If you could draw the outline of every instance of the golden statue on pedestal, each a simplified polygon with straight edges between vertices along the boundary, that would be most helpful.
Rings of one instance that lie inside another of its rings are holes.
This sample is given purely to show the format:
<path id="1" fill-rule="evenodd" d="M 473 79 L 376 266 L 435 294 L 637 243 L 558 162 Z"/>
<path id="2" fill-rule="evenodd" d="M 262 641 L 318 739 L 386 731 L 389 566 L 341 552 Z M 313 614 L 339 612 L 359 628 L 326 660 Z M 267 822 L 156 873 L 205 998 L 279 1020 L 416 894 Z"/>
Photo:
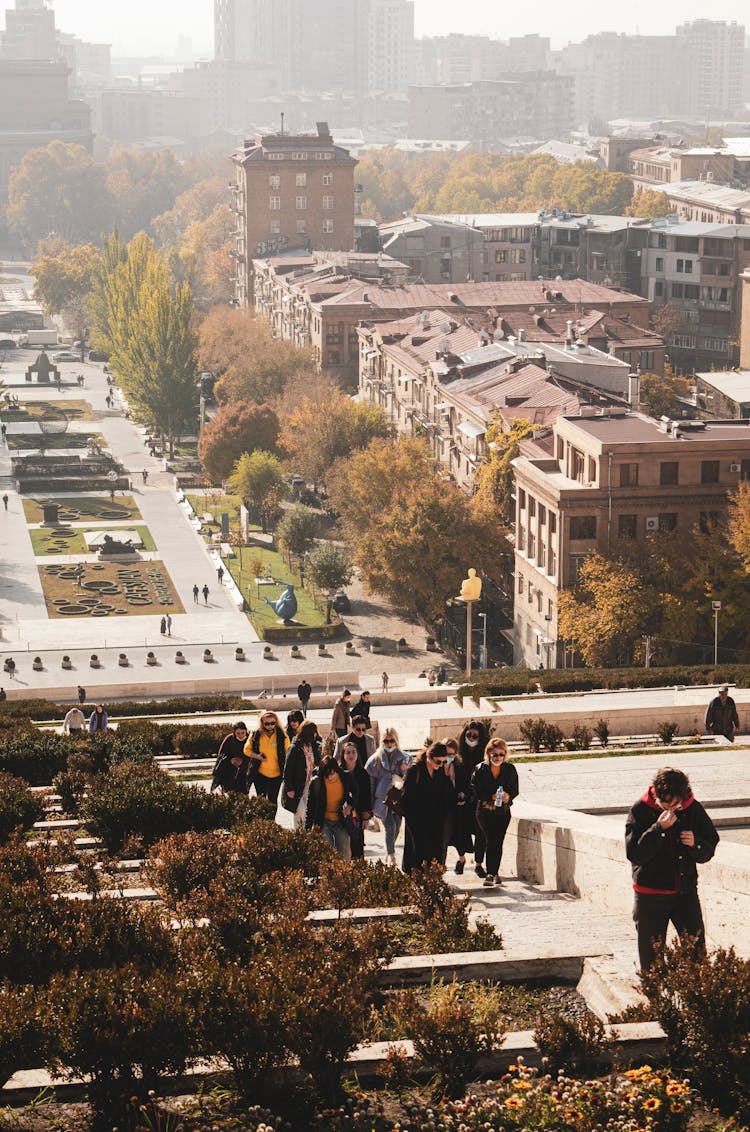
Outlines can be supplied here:
<path id="1" fill-rule="evenodd" d="M 468 569 L 468 577 L 461 582 L 460 600 L 467 602 L 477 601 L 481 598 L 482 586 L 482 580 L 477 575 L 477 571 L 473 568 Z"/>

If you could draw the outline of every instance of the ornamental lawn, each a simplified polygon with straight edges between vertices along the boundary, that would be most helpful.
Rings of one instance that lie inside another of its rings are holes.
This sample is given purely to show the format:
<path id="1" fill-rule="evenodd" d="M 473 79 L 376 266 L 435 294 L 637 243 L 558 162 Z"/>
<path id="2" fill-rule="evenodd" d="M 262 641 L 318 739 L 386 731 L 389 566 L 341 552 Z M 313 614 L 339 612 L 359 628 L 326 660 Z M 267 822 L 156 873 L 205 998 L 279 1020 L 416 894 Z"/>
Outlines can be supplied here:
<path id="1" fill-rule="evenodd" d="M 58 416 L 61 410 L 71 420 L 92 421 L 101 415 L 94 416 L 88 401 L 81 399 L 72 399 L 68 400 L 38 401 L 22 402 L 17 410 L 9 410 L 6 405 L 2 413 L 2 419 L 8 424 L 15 422 L 27 420 L 36 420 L 47 415 Z"/>
<path id="2" fill-rule="evenodd" d="M 287 583 L 294 584 L 298 605 L 298 609 L 293 621 L 301 627 L 319 628 L 325 625 L 325 608 L 321 611 L 315 604 L 309 590 L 301 588 L 299 575 L 290 570 L 281 554 L 260 546 L 235 547 L 236 558 L 223 561 L 224 567 L 229 569 L 243 596 L 250 605 L 249 617 L 260 637 L 267 628 L 282 628 L 275 611 L 263 601 L 264 596 L 274 601 L 281 595 Z M 257 587 L 255 581 L 255 567 L 250 564 L 256 560 L 262 560 L 264 567 L 264 575 L 273 576 L 278 584 Z"/>
<path id="3" fill-rule="evenodd" d="M 102 620 L 106 617 L 118 619 L 125 615 L 138 616 L 160 616 L 168 612 L 172 614 L 184 613 L 184 608 L 164 564 L 157 560 L 147 561 L 86 563 L 81 587 L 79 590 L 74 576 L 70 576 L 76 564 L 62 564 L 40 565 L 38 569 L 49 616 L 53 618 L 94 616 Z M 101 592 L 98 586 L 106 582 L 105 590 L 116 586 L 116 592 Z M 60 571 L 68 577 L 59 576 Z"/>
<path id="4" fill-rule="evenodd" d="M 29 531 L 35 556 L 60 555 L 68 554 L 73 555 L 95 553 L 88 549 L 84 536 L 85 531 L 93 532 L 110 530 L 113 528 L 90 526 L 81 527 L 34 528 Z M 144 551 L 156 551 L 156 545 L 147 526 L 131 526 L 116 528 L 137 535 L 142 541 Z"/>
<path id="5" fill-rule="evenodd" d="M 142 516 L 132 495 L 116 495 L 113 503 L 106 493 L 98 496 L 78 495 L 50 497 L 39 495 L 22 499 L 27 524 L 39 524 L 43 522 L 42 501 L 53 502 L 60 507 L 59 519 L 61 524 L 108 520 L 125 523 L 141 520 Z"/>

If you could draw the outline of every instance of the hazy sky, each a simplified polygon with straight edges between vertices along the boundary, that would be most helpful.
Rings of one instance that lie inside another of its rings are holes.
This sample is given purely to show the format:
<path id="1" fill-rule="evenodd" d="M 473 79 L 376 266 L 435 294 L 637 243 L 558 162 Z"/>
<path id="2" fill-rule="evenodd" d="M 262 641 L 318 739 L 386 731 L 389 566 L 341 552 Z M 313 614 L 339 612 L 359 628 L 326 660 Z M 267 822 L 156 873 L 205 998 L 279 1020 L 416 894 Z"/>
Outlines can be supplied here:
<path id="1" fill-rule="evenodd" d="M 500 38 L 532 32 L 549 35 L 555 47 L 582 38 L 589 32 L 605 30 L 663 34 L 672 32 L 678 22 L 703 17 L 750 22 L 746 0 L 720 0 L 710 6 L 703 0 L 663 0 L 657 5 L 651 0 L 631 0 L 629 4 L 605 7 L 591 0 L 580 0 L 573 6 L 554 0 L 539 0 L 533 5 L 505 5 L 493 0 L 463 0 L 458 6 L 454 0 L 416 0 L 417 35 L 442 34 L 451 31 L 484 33 Z M 95 41 L 111 42 L 116 53 L 173 52 L 179 31 L 191 37 L 196 51 L 208 53 L 212 46 L 212 0 L 100 0 L 55 0 L 58 27 Z M 5 0 L 0 7 L 11 6 L 13 0 Z"/>

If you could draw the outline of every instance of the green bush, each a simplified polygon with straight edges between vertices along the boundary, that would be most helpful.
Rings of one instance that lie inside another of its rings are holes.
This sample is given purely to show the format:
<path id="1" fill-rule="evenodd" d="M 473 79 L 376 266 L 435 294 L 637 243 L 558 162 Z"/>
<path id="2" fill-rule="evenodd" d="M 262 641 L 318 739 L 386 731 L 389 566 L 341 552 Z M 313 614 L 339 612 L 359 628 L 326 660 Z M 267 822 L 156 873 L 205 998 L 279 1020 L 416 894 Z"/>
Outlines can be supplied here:
<path id="1" fill-rule="evenodd" d="M 414 882 L 395 866 L 388 866 L 383 861 L 355 860 L 347 863 L 337 854 L 331 856 L 322 863 L 313 896 L 316 908 L 333 908 L 340 912 L 346 908 L 396 907 L 411 904 L 414 899 Z"/>
<path id="2" fill-rule="evenodd" d="M 226 722 L 217 724 L 197 724 L 181 727 L 173 733 L 173 750 L 183 758 L 199 758 L 211 756 L 215 756 L 222 741 L 231 729 L 231 724 Z"/>
<path id="3" fill-rule="evenodd" d="M 670 1062 L 673 1067 L 689 1074 L 694 1085 L 712 1102 L 720 1106 L 724 1112 L 736 1113 L 740 1122 L 747 1123 L 750 1116 L 750 959 L 740 958 L 733 949 L 718 949 L 709 955 L 696 954 L 694 942 L 687 939 L 668 947 L 650 970 L 641 974 L 642 987 L 666 1036 Z"/>
<path id="4" fill-rule="evenodd" d="M 44 809 L 41 798 L 32 794 L 24 780 L 0 771 L 0 844 L 5 843 L 17 829 L 26 830 L 30 829 L 34 822 L 43 819 Z"/>
<path id="5" fill-rule="evenodd" d="M 554 723 L 546 723 L 544 730 L 543 744 L 549 751 L 554 752 L 560 749 L 564 741 L 564 734 L 560 726 Z"/>
<path id="6" fill-rule="evenodd" d="M 120 701 L 111 705 L 110 718 L 115 719 L 131 716 L 142 716 L 153 717 L 182 715 L 192 713 L 200 714 L 218 712 L 250 711 L 253 707 L 251 702 L 239 696 L 207 693 L 182 697 L 177 696 L 162 700 L 134 701 Z M 71 704 L 59 704 L 43 699 L 26 699 L 22 700 L 7 700 L 0 703 L 0 719 L 63 720 Z M 92 711 L 94 704 L 87 704 L 82 707 L 84 713 Z"/>
<path id="7" fill-rule="evenodd" d="M 642 668 L 583 669 L 547 669 L 542 676 L 546 693 L 557 693 L 624 688 L 648 688 L 681 685 L 717 685 L 731 683 L 741 687 L 750 687 L 750 665 L 735 664 L 716 668 L 712 665 L 700 666 L 678 666 Z M 478 700 L 482 697 L 520 696 L 526 693 L 529 687 L 530 670 L 523 668 L 508 668 L 475 672 L 473 682 L 458 689 L 457 697 Z"/>
<path id="8" fill-rule="evenodd" d="M 107 774 L 98 776 L 91 781 L 81 812 L 83 821 L 93 836 L 101 838 L 108 852 L 120 852 L 129 840 L 133 839 L 146 848 L 172 833 L 228 828 L 247 818 L 249 811 L 248 799 L 241 795 L 211 795 L 198 787 L 182 784 L 157 766 L 127 762 L 113 767 Z"/>
<path id="9" fill-rule="evenodd" d="M 62 806 L 65 814 L 74 818 L 78 816 L 84 795 L 87 788 L 88 780 L 87 775 L 81 770 L 68 769 L 57 774 L 53 780 L 52 785 L 53 791 L 60 796 Z"/>
<path id="10" fill-rule="evenodd" d="M 172 724 L 160 724 L 149 719 L 125 719 L 118 723 L 116 734 L 118 742 L 127 742 L 149 753 L 154 756 L 171 753 L 173 749 L 172 740 L 176 727 Z"/>
<path id="11" fill-rule="evenodd" d="M 574 727 L 572 732 L 573 750 L 587 750 L 591 747 L 592 737 L 592 732 L 587 726 L 579 724 Z"/>
<path id="12" fill-rule="evenodd" d="M 46 732 L 35 730 L 29 732 L 25 731 L 4 741 L 0 750 L 0 770 L 23 779 L 31 786 L 45 786 L 51 783 L 55 775 L 66 769 L 69 756 L 77 747 L 78 740 L 51 732 Z"/>
<path id="13" fill-rule="evenodd" d="M 433 1100 L 438 1101 L 444 1096 L 455 1098 L 463 1096 L 467 1082 L 474 1072 L 480 1058 L 500 1048 L 505 1034 L 499 994 L 470 994 L 456 982 L 445 984 L 438 982 L 431 985 L 427 999 L 410 990 L 397 997 L 391 1007 L 392 1013 L 408 1039 L 413 1041 L 416 1056 L 421 1063 L 434 1072 Z"/>
<path id="14" fill-rule="evenodd" d="M 678 723 L 670 721 L 661 721 L 656 728 L 656 732 L 661 742 L 666 745 L 671 745 L 672 742 L 679 729 Z"/>
<path id="15" fill-rule="evenodd" d="M 606 1037 L 604 1025 L 595 1015 L 588 1013 L 580 1018 L 572 1017 L 559 1013 L 541 1016 L 534 1032 L 534 1038 L 541 1055 L 546 1058 L 554 1071 L 565 1070 L 580 1073 L 591 1073 L 601 1069 L 606 1047 Z"/>
<path id="16" fill-rule="evenodd" d="M 94 1116 L 94 1127 L 104 1132 L 126 1120 L 133 1096 L 144 1102 L 163 1074 L 176 1075 L 182 1073 L 193 1050 L 193 1015 L 188 996 L 175 971 L 155 971 L 146 976 L 137 967 L 125 966 L 57 975 L 51 980 L 47 1002 L 47 1017 L 57 1050 L 49 1062 L 51 1070 L 71 1078 L 82 1076 L 88 1079 L 87 1092 Z"/>
<path id="17" fill-rule="evenodd" d="M 442 866 L 436 862 L 410 874 L 413 883 L 413 902 L 417 908 L 419 920 L 426 939 L 426 948 L 429 953 L 443 953 L 473 951 L 498 950 L 502 948 L 502 939 L 489 921 L 483 918 L 478 918 L 473 929 L 469 926 L 469 910 L 472 900 L 468 893 L 461 896 L 444 879 Z"/>
<path id="18" fill-rule="evenodd" d="M 594 728 L 594 733 L 598 739 L 602 748 L 606 748 L 609 743 L 609 725 L 606 719 L 600 718 L 597 722 Z"/>
<path id="19" fill-rule="evenodd" d="M 540 718 L 534 719 L 530 718 L 526 718 L 519 724 L 519 732 L 521 736 L 527 744 L 532 752 L 538 752 L 544 744 L 547 726 L 546 720 Z"/>

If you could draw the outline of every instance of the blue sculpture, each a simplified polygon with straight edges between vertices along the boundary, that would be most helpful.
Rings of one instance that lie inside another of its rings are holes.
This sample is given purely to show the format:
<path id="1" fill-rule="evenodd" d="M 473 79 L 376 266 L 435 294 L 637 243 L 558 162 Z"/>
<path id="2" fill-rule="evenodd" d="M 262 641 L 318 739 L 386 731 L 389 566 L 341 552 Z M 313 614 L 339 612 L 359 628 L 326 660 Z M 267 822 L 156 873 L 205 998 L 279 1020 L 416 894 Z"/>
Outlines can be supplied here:
<path id="1" fill-rule="evenodd" d="M 298 605 L 294 590 L 294 584 L 287 584 L 286 588 L 276 601 L 271 601 L 266 597 L 264 601 L 273 608 L 279 618 L 287 625 L 291 623 L 298 609 Z"/>

